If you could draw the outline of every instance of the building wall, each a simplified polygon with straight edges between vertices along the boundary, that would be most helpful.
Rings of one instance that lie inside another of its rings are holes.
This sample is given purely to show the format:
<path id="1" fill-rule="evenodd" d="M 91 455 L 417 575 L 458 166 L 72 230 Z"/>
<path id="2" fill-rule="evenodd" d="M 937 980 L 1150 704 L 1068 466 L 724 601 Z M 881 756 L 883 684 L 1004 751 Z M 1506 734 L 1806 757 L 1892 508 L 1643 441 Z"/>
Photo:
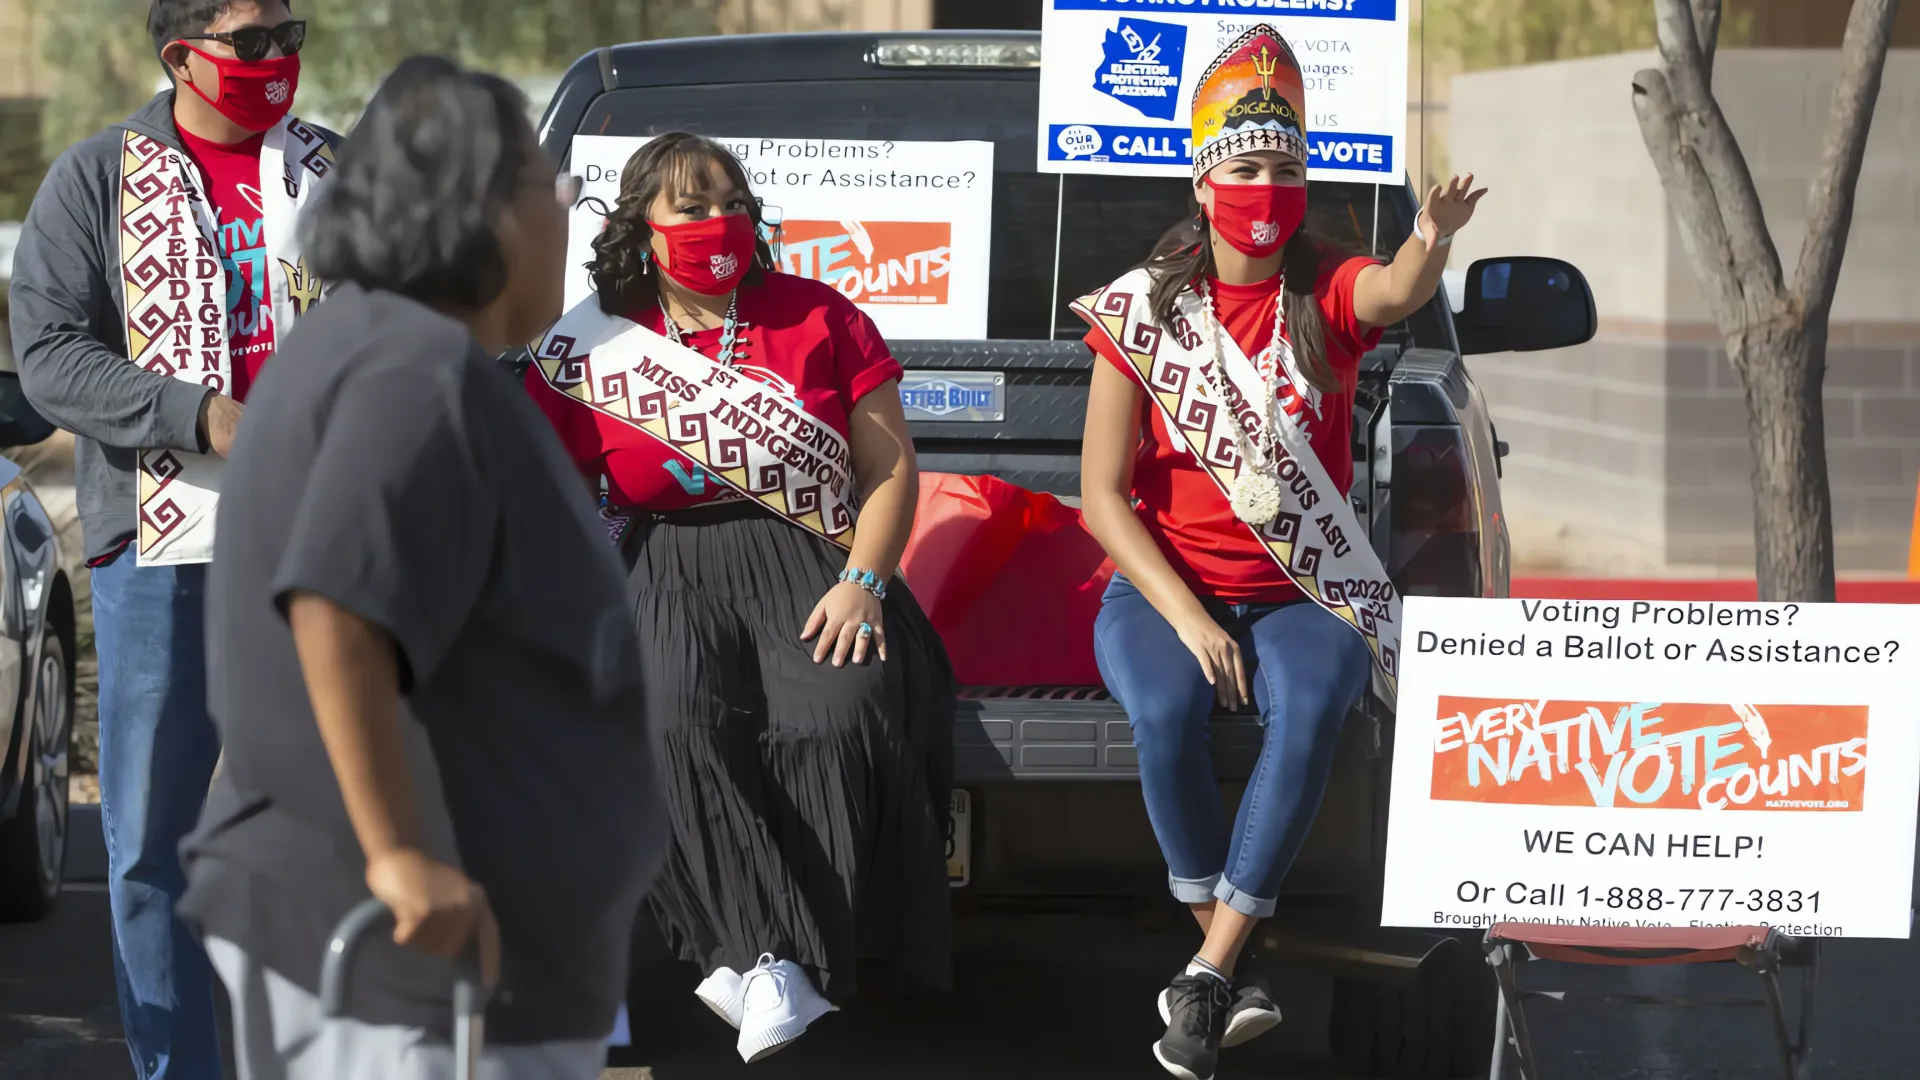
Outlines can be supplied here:
<path id="1" fill-rule="evenodd" d="M 1452 154 L 1492 188 L 1474 223 L 1457 242 L 1453 265 L 1502 254 L 1550 254 L 1578 264 L 1593 286 L 1602 322 L 1595 342 L 1564 352 L 1476 358 L 1473 365 L 1511 452 L 1505 490 L 1518 562 L 1536 567 L 1643 572 L 1749 572 L 1752 562 L 1750 476 L 1745 407 L 1630 108 L 1630 78 L 1657 59 L 1645 52 L 1459 76 L 1452 84 Z M 1843 573 L 1884 573 L 1904 569 L 1920 461 L 1920 277 L 1914 271 L 1920 233 L 1920 49 L 1892 53 L 1858 191 L 1855 221 L 1833 313 L 1824 398 L 1839 566 Z M 1808 188 L 1822 142 L 1840 56 L 1832 50 L 1728 50 L 1718 60 L 1715 89 L 1750 164 L 1789 279 L 1801 245 Z"/>

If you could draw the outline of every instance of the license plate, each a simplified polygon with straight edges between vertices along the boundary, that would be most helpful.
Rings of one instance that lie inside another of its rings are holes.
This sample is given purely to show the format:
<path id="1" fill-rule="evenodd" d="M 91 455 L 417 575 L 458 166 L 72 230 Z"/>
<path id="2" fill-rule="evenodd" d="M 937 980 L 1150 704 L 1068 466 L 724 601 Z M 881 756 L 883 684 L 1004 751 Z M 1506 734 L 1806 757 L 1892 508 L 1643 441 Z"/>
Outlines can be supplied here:
<path id="1" fill-rule="evenodd" d="M 957 789 L 952 792 L 951 805 L 951 830 L 947 842 L 947 869 L 950 887 L 959 888 L 967 886 L 970 880 L 971 832 L 971 804 L 970 793 L 964 790 Z"/>
<path id="2" fill-rule="evenodd" d="M 909 420 L 949 422 L 1002 422 L 1005 418 L 1005 377 L 1002 373 L 970 371 L 906 372 L 899 385 L 903 410 Z"/>

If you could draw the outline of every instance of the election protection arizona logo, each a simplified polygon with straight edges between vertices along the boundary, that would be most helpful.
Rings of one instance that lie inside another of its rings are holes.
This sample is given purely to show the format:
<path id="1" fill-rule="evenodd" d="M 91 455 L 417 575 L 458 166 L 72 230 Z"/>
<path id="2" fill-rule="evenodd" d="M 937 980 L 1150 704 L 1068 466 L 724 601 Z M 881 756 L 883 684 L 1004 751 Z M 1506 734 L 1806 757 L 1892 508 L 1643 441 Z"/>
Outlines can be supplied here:
<path id="1" fill-rule="evenodd" d="M 1105 32 L 1103 57 L 1095 78 L 1095 88 L 1149 117 L 1171 121 L 1177 113 L 1186 34 L 1185 26 L 1131 18 L 1120 18 L 1115 29 Z"/>

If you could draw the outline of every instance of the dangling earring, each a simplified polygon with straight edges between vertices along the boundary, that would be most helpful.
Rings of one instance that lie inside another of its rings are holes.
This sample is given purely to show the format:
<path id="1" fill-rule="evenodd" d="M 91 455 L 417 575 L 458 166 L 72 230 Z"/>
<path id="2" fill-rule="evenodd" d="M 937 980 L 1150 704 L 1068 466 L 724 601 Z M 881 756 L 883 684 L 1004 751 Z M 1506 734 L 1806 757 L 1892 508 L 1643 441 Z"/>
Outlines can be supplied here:
<path id="1" fill-rule="evenodd" d="M 640 267 L 639 272 L 643 275 L 650 273 L 652 260 L 650 249 L 644 247 L 640 254 Z"/>

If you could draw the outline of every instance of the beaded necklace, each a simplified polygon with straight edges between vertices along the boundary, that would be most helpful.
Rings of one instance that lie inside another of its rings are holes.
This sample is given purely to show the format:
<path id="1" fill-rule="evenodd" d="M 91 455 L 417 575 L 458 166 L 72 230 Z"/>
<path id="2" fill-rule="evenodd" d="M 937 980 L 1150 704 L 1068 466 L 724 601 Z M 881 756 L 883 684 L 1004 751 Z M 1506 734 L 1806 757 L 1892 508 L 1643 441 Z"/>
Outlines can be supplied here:
<path id="1" fill-rule="evenodd" d="M 1222 409 L 1230 410 L 1227 421 L 1234 434 L 1243 460 L 1229 492 L 1230 505 L 1237 517 L 1254 526 L 1266 526 L 1279 514 L 1281 495 L 1274 449 L 1278 433 L 1278 370 L 1280 350 L 1284 348 L 1282 299 L 1285 281 L 1280 282 L 1275 294 L 1273 339 L 1268 349 L 1253 361 L 1265 397 L 1262 438 L 1257 443 L 1232 413 L 1224 383 L 1224 352 L 1222 342 L 1227 333 L 1215 314 L 1213 297 L 1204 279 L 1193 285 L 1202 310 L 1202 334 L 1211 344 L 1212 364 L 1204 368 L 1207 385 Z"/>
<path id="2" fill-rule="evenodd" d="M 723 367 L 731 366 L 734 356 L 739 327 L 738 312 L 738 290 L 729 295 L 729 301 L 723 320 L 719 355 L 716 363 Z M 658 299 L 667 336 L 676 344 L 685 344 L 682 332 L 668 310 L 664 294 Z"/>

